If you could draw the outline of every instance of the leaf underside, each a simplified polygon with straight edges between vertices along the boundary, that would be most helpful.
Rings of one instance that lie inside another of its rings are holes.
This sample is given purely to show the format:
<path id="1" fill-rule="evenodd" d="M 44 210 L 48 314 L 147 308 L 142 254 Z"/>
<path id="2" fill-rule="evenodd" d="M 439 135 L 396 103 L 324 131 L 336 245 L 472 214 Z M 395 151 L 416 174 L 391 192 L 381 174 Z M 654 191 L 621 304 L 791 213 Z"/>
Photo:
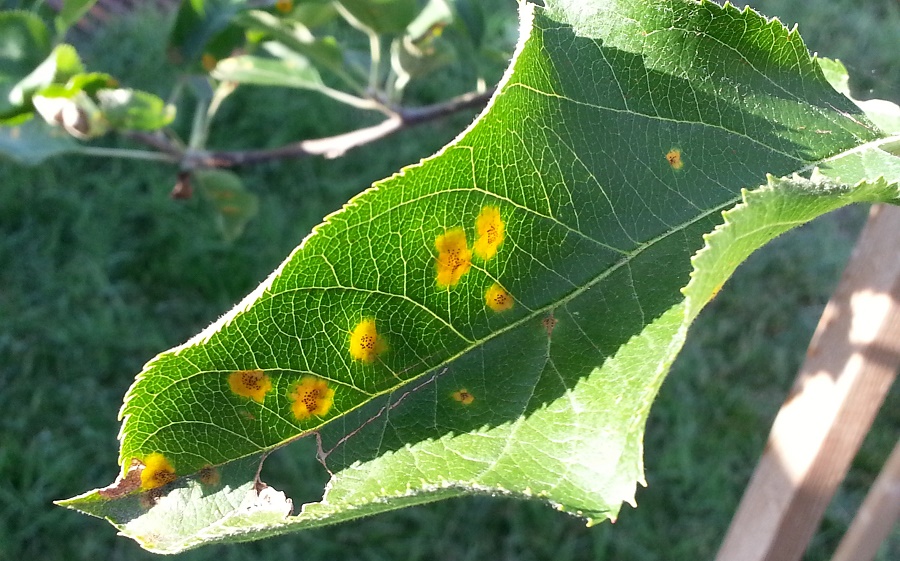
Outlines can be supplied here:
<path id="1" fill-rule="evenodd" d="M 749 253 L 783 231 L 850 202 L 896 201 L 900 163 L 882 148 L 885 137 L 854 104 L 831 88 L 797 34 L 750 11 L 709 3 L 624 1 L 591 4 L 574 1 L 522 6 L 521 42 L 495 97 L 477 121 L 438 154 L 379 183 L 327 218 L 255 292 L 203 333 L 149 362 L 125 397 L 120 458 L 123 474 L 132 463 L 162 453 L 179 478 L 156 490 L 121 494 L 96 491 L 60 503 L 106 519 L 149 550 L 172 553 L 214 541 L 242 541 L 327 524 L 470 492 L 536 497 L 592 523 L 615 517 L 643 477 L 641 442 L 649 408 L 693 318 Z M 304 504 L 294 516 L 284 498 L 254 494 L 254 478 L 262 455 L 305 435 L 316 439 L 319 459 L 332 475 L 321 501 Z M 471 256 L 456 284 L 441 281 L 442 246 L 461 236 Z M 333 394 L 333 404 L 310 416 L 295 415 L 297 390 L 322 381 Z M 497 214 L 504 234 L 494 256 L 479 250 L 479 217 Z M 236 394 L 228 379 L 240 371 L 259 372 L 272 386 L 258 394 Z M 352 353 L 365 321 L 378 330 L 371 355 Z M 512 308 L 498 310 L 485 300 L 499 289 L 512 299 Z"/>

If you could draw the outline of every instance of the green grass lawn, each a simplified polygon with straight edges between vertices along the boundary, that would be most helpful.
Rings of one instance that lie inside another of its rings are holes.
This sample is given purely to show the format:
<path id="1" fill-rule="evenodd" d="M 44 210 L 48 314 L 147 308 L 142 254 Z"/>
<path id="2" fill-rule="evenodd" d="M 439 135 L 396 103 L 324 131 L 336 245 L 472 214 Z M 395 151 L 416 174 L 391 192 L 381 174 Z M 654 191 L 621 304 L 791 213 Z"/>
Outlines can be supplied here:
<path id="1" fill-rule="evenodd" d="M 249 187 L 261 197 L 260 213 L 235 243 L 224 243 L 204 200 L 172 201 L 168 194 L 174 182 L 173 170 L 156 164 L 63 157 L 31 170 L 0 162 L 0 405 L 0 543 L 0 560 L 145 559 L 153 558 L 106 523 L 53 506 L 50 502 L 108 484 L 117 474 L 117 413 L 126 389 L 147 359 L 195 334 L 256 286 L 323 217 L 370 183 L 428 155 L 453 138 L 473 117 L 467 114 L 365 147 L 337 160 L 314 159 L 266 165 L 241 171 Z M 486 497 L 458 499 L 399 511 L 355 522 L 237 546 L 211 546 L 179 556 L 188 560 L 299 559 L 581 560 L 690 561 L 713 558 L 777 411 L 803 357 L 806 345 L 865 218 L 866 208 L 852 208 L 819 220 L 777 240 L 749 259 L 699 318 L 652 411 L 645 442 L 648 488 L 638 490 L 638 510 L 624 506 L 617 523 L 585 528 L 582 522 L 537 503 Z M 846 1 L 805 3 L 805 10 L 774 1 L 759 2 L 762 9 L 790 24 L 797 20 L 814 51 L 841 58 L 864 75 L 854 83 L 883 97 L 900 99 L 900 63 L 886 45 L 900 23 L 897 5 L 887 0 L 862 4 Z M 356 117 L 314 97 L 290 91 L 247 89 L 224 107 L 223 122 L 213 132 L 214 145 L 262 146 L 352 129 Z M 827 560 L 900 432 L 900 396 L 895 389 L 890 395 L 806 559 Z M 112 71 L 127 83 L 164 93 L 170 74 L 163 63 L 132 64 L 133 53 L 151 50 L 162 26 L 146 21 L 109 32 L 88 49 L 90 67 Z M 266 479 L 295 498 L 310 497 L 324 476 L 306 441 L 274 453 L 266 466 Z M 415 88 L 419 99 L 436 99 L 449 84 L 439 81 Z M 900 559 L 900 530 L 881 550 L 878 560 Z M 499 15 L 493 21 L 498 34 L 505 28 Z"/>

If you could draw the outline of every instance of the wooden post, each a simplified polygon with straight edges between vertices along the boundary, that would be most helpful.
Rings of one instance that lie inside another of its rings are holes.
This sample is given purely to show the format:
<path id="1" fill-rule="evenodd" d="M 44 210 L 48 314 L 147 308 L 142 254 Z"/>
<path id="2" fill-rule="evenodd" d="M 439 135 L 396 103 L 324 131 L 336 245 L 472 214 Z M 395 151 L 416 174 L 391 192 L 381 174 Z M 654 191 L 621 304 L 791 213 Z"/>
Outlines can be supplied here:
<path id="1" fill-rule="evenodd" d="M 845 476 L 849 466 L 895 378 L 900 361 L 900 207 L 879 205 L 874 207 L 838 286 L 821 318 L 794 386 L 774 421 L 767 445 L 747 488 L 715 561 L 798 561 L 802 556 L 839 484 Z"/>
<path id="2" fill-rule="evenodd" d="M 838 546 L 832 561 L 870 561 L 875 558 L 881 545 L 888 536 L 900 517 L 900 441 L 898 441 L 885 465 L 866 497 L 849 528 Z"/>

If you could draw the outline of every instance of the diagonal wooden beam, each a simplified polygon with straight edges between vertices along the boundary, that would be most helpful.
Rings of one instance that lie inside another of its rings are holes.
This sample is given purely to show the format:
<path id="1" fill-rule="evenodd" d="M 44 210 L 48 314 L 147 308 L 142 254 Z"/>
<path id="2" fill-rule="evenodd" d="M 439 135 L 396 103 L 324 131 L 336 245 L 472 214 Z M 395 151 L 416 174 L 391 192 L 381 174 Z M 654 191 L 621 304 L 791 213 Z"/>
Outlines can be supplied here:
<path id="1" fill-rule="evenodd" d="M 879 475 L 876 479 L 833 556 L 832 561 L 870 561 L 875 558 L 881 545 L 890 534 L 893 527 L 900 518 L 900 441 L 898 441 Z"/>
<path id="2" fill-rule="evenodd" d="M 900 366 L 900 207 L 880 205 L 874 207 L 838 286 L 821 318 L 794 386 L 774 422 L 766 447 L 747 488 L 716 558 L 717 561 L 799 561 L 803 554 L 893 382 Z"/>

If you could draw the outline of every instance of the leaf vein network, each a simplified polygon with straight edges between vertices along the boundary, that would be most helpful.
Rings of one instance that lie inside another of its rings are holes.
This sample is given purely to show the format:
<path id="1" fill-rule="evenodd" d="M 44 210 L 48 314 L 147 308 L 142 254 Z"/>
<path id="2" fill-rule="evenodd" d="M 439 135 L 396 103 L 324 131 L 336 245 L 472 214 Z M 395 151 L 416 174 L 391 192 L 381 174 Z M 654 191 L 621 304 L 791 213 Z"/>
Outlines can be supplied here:
<path id="1" fill-rule="evenodd" d="M 144 432 L 145 435 L 144 442 L 148 441 L 154 436 L 161 431 L 169 429 L 174 426 L 183 424 L 190 425 L 200 425 L 209 426 L 238 438 L 254 446 L 259 450 L 265 449 L 256 442 L 251 439 L 246 435 L 209 422 L 192 419 L 192 420 L 171 421 L 166 424 L 162 424 L 154 430 L 150 432 Z M 208 463 L 212 463 L 209 459 L 204 456 L 203 459 Z M 197 453 L 193 451 L 190 453 Z"/>
<path id="2" fill-rule="evenodd" d="M 555 97 L 577 105 L 581 105 L 602 111 L 607 111 L 617 113 L 636 115 L 650 119 L 678 124 L 696 125 L 700 125 L 720 130 L 727 133 L 740 137 L 752 143 L 763 147 L 788 159 L 800 162 L 804 161 L 790 153 L 780 150 L 768 145 L 763 142 L 744 133 L 732 130 L 720 125 L 698 121 L 691 121 L 669 118 L 658 115 L 653 115 L 594 104 L 553 93 L 545 92 L 526 84 L 520 83 L 513 83 L 507 87 L 519 87 L 547 97 Z"/>
<path id="3" fill-rule="evenodd" d="M 351 292 L 360 292 L 366 294 L 377 295 L 401 299 L 413 304 L 420 309 L 426 311 L 434 318 L 439 321 L 461 339 L 467 343 L 473 343 L 473 341 L 467 338 L 450 323 L 425 305 L 403 294 L 397 294 L 381 290 L 341 285 L 336 286 L 299 286 L 282 290 L 277 293 L 273 293 L 270 298 L 297 292 L 316 291 L 343 290 Z"/>
<path id="4" fill-rule="evenodd" d="M 469 346 L 448 357 L 416 377 L 406 380 L 403 384 L 408 384 L 426 374 L 451 365 L 462 356 L 473 349 L 477 345 L 481 345 L 519 327 L 541 315 L 566 304 L 609 276 L 623 266 L 628 266 L 632 260 L 645 250 L 667 237 L 681 232 L 695 223 L 732 206 L 739 201 L 741 197 L 735 197 L 730 200 L 694 218 L 672 228 L 673 229 L 645 242 L 618 262 L 608 267 L 591 279 L 568 294 L 555 301 L 545 305 L 481 338 L 471 342 Z M 381 395 L 395 391 L 399 386 L 388 388 L 376 395 Z"/>
<path id="5" fill-rule="evenodd" d="M 843 124 L 837 119 L 840 112 L 836 115 L 828 112 L 823 108 L 809 103 L 805 101 L 796 94 L 787 89 L 782 85 L 768 76 L 732 45 L 725 43 L 719 39 L 704 32 L 700 32 L 699 34 L 716 43 L 722 48 L 729 50 L 735 53 L 752 69 L 761 77 L 783 93 L 789 98 L 801 104 L 807 105 L 813 109 L 827 120 L 840 128 L 846 130 Z M 672 26 L 670 29 L 684 33 L 688 32 L 698 34 L 696 30 L 688 30 Z M 796 55 L 794 59 L 795 67 L 802 68 L 801 60 Z M 855 141 L 862 142 L 864 139 L 852 132 Z M 773 41 L 776 35 L 772 30 Z M 791 45 L 790 40 L 788 40 L 786 45 Z M 653 33 L 665 30 L 654 30 Z M 801 72 L 802 75 L 806 74 Z"/>

